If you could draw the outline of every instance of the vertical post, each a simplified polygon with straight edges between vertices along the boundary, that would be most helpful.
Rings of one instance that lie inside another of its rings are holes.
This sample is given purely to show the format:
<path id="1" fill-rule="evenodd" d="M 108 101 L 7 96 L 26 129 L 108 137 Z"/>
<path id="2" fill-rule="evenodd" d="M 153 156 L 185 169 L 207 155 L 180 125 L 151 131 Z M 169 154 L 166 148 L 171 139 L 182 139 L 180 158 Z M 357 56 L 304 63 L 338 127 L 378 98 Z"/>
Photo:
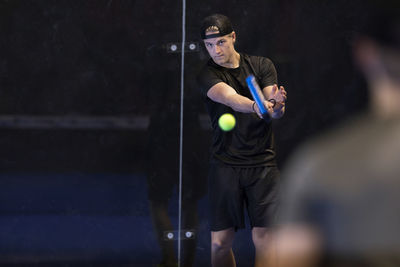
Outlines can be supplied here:
<path id="1" fill-rule="evenodd" d="M 180 93 L 181 91 L 180 98 L 180 130 L 179 165 L 179 194 L 178 209 L 179 207 L 178 216 L 178 267 L 180 267 L 181 261 L 181 230 L 182 224 L 181 226 L 182 216 L 182 176 L 183 144 L 183 128 L 184 94 L 184 81 L 185 49 L 186 35 L 185 37 L 186 25 L 186 0 L 182 0 L 182 32 L 181 55 L 181 88 Z"/>

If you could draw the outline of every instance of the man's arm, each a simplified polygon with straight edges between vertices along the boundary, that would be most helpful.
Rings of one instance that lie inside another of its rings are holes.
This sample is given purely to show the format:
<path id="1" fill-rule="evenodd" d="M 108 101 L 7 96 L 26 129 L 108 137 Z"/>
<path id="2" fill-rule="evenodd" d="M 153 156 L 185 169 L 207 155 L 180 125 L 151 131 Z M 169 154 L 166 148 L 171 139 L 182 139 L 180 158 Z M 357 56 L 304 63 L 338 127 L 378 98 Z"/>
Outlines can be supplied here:
<path id="1" fill-rule="evenodd" d="M 248 98 L 237 93 L 232 87 L 227 84 L 223 82 L 219 82 L 210 88 L 207 93 L 207 96 L 212 100 L 230 107 L 234 110 L 240 112 L 247 113 L 251 113 L 256 112 L 259 117 L 262 118 L 262 116 L 258 109 L 257 105 L 254 105 L 254 101 Z M 286 92 L 282 85 L 279 90 L 276 85 L 268 86 L 263 89 L 263 92 L 267 99 L 274 99 L 277 101 L 274 103 L 267 101 L 264 104 L 268 110 L 272 118 L 277 119 L 282 117 L 285 111 Z"/>
<path id="2" fill-rule="evenodd" d="M 251 113 L 256 111 L 252 109 L 254 101 L 248 98 L 238 94 L 232 87 L 227 84 L 223 82 L 219 82 L 213 86 L 208 90 L 207 95 L 210 99 L 216 102 L 223 104 L 232 108 L 233 110 L 244 113 Z"/>

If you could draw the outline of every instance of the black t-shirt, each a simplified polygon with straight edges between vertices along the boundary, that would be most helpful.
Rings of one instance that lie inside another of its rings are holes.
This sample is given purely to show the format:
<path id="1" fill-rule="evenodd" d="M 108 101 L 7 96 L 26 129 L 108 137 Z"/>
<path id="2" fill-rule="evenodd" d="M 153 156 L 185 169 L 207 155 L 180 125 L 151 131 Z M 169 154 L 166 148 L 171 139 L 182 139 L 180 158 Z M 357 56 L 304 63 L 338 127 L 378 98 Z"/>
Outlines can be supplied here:
<path id="1" fill-rule="evenodd" d="M 234 88 L 238 94 L 242 95 L 251 99 L 252 97 L 245 80 L 249 74 L 253 74 L 257 79 L 261 88 L 277 83 L 277 76 L 275 68 L 271 60 L 267 58 L 240 54 L 240 64 L 238 68 L 233 69 L 225 68 L 216 64 L 211 58 L 199 74 L 198 79 L 200 86 L 211 121 L 213 131 L 212 154 L 211 161 L 220 162 L 233 166 L 250 167 L 275 165 L 275 156 L 273 136 L 271 123 L 267 123 L 261 119 L 254 113 L 245 113 L 237 112 L 225 105 L 213 101 L 207 97 L 207 93 L 210 88 L 219 82 L 223 82 Z M 218 125 L 218 118 L 225 113 L 230 113 L 236 117 L 236 125 L 232 131 L 225 132 L 220 129 Z"/>

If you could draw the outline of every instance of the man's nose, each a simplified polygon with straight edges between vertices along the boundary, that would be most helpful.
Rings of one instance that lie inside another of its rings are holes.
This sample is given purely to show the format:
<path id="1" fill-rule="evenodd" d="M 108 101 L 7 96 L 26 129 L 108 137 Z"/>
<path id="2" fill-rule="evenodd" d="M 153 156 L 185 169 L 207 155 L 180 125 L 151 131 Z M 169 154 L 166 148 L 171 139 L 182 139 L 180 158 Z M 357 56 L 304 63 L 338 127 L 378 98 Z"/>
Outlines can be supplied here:
<path id="1" fill-rule="evenodd" d="M 216 45 L 214 47 L 214 52 L 215 54 L 219 54 L 221 51 L 220 47 Z"/>

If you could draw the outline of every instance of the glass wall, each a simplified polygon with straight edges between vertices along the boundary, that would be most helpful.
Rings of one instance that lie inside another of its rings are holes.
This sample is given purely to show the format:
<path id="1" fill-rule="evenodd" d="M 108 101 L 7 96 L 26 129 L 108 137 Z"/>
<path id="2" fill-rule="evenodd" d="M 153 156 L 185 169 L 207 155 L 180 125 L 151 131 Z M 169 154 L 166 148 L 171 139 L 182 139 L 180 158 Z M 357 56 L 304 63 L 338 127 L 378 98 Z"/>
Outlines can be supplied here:
<path id="1" fill-rule="evenodd" d="M 323 2 L 302 4 L 289 1 L 186 1 L 146 0 L 84 0 L 80 1 L 54 0 L 0 0 L 0 7 L 0 261 L 0 266 L 158 266 L 210 266 L 210 237 L 208 225 L 207 173 L 211 135 L 210 123 L 196 81 L 196 74 L 209 58 L 199 38 L 198 28 L 202 17 L 218 12 L 230 16 L 238 36 L 237 51 L 269 57 L 277 66 L 279 82 L 286 86 L 289 97 L 287 115 L 275 124 L 279 166 L 283 167 L 287 157 L 300 142 L 363 107 L 365 100 L 363 85 L 353 67 L 348 53 L 350 33 L 356 28 L 362 10 L 356 8 L 359 2 L 336 1 L 334 5 Z M 249 228 L 237 233 L 234 245 L 238 266 L 252 266 L 253 250 Z M 185 51 L 181 52 L 182 30 L 185 29 Z M 185 11 L 185 24 L 181 19 Z"/>

